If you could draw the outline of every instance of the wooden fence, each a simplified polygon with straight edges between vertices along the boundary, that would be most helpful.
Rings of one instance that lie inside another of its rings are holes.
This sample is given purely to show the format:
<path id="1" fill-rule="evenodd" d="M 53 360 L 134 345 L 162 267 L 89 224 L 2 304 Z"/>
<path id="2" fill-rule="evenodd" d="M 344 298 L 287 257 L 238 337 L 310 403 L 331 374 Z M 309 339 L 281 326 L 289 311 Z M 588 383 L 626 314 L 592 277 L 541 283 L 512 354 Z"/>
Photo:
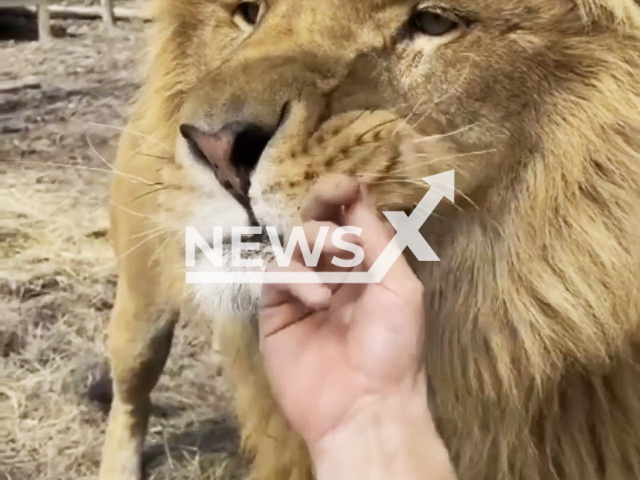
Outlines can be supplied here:
<path id="1" fill-rule="evenodd" d="M 0 8 L 15 7 L 31 7 L 35 6 L 37 9 L 37 14 L 39 38 L 42 41 L 47 41 L 52 38 L 50 23 L 50 19 L 51 15 L 71 16 L 82 17 L 102 17 L 102 20 L 106 27 L 111 28 L 115 25 L 114 0 L 101 0 L 101 7 L 63 7 L 51 5 L 51 0 L 0 0 Z M 134 12 L 122 12 L 121 16 L 128 17 L 137 17 L 138 15 Z"/>

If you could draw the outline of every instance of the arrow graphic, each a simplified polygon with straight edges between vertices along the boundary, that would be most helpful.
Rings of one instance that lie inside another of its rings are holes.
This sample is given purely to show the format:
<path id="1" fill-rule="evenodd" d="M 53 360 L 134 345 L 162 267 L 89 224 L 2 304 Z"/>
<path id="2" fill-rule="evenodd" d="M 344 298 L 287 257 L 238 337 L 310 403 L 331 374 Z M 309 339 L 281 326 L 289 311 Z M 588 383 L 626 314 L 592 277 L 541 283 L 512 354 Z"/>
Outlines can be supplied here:
<path id="1" fill-rule="evenodd" d="M 422 236 L 419 230 L 444 197 L 454 203 L 455 187 L 455 170 L 452 170 L 422 179 L 431 186 L 429 190 L 409 216 L 404 212 L 382 212 L 398 233 L 386 248 L 374 264 L 368 273 L 379 283 L 407 247 L 411 250 L 419 261 L 439 261 L 440 259 Z"/>

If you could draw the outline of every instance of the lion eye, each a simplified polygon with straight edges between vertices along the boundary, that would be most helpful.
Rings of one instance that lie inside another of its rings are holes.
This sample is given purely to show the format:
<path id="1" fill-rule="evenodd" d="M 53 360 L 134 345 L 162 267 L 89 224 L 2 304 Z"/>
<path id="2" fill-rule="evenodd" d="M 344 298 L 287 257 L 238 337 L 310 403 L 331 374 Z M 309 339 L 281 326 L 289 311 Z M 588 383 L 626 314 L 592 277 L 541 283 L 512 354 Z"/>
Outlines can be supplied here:
<path id="1" fill-rule="evenodd" d="M 246 1 L 240 3 L 237 8 L 236 14 L 241 17 L 243 21 L 252 26 L 255 26 L 258 22 L 260 18 L 261 8 L 261 4 L 257 2 L 250 1 Z"/>
<path id="2" fill-rule="evenodd" d="M 415 13 L 411 20 L 412 26 L 418 31 L 426 35 L 433 36 L 442 36 L 454 30 L 460 26 L 458 22 L 438 13 L 427 11 L 420 11 Z"/>

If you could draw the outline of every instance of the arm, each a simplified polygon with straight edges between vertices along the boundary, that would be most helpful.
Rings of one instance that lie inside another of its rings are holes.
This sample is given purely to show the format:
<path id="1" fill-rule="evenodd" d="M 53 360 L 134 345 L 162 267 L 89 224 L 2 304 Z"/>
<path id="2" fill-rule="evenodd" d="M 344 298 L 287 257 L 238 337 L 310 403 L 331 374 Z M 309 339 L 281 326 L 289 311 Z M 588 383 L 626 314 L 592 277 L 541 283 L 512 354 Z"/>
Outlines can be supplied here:
<path id="1" fill-rule="evenodd" d="M 260 319 L 261 347 L 273 393 L 291 425 L 304 439 L 311 454 L 318 480 L 455 480 L 446 448 L 437 433 L 428 406 L 426 376 L 422 360 L 425 330 L 424 289 L 404 259 L 400 257 L 379 284 L 326 286 L 319 284 L 267 284 L 263 290 Z M 380 220 L 374 207 L 361 192 L 357 183 L 337 180 L 325 183 L 319 182 L 308 207 L 302 211 L 303 229 L 309 240 L 316 239 L 319 224 L 324 226 L 329 218 L 332 226 L 354 225 L 363 231 L 358 241 L 364 253 L 363 269 L 367 272 L 392 240 L 392 234 Z M 314 271 L 297 257 L 287 266 L 270 265 L 269 270 L 293 273 Z M 323 245 L 324 265 L 329 265 L 334 251 L 330 245 Z"/>

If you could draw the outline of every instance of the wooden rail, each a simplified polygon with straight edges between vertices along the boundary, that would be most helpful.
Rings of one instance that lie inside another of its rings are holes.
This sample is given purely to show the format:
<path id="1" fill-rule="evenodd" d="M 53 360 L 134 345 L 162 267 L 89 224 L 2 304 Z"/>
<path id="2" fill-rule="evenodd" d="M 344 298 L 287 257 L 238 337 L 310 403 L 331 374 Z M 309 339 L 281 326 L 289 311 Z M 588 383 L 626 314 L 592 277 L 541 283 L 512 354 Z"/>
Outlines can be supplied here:
<path id="1" fill-rule="evenodd" d="M 51 3 L 50 0 L 0 0 L 0 8 L 15 7 L 22 7 L 37 6 L 37 15 L 39 40 L 46 42 L 52 38 L 50 23 L 51 13 L 49 4 Z M 101 0 L 100 12 L 103 22 L 107 28 L 111 28 L 115 25 L 114 4 L 114 0 Z M 52 7 L 53 13 L 57 13 L 55 7 Z M 86 12 L 90 11 L 85 7 Z"/>

